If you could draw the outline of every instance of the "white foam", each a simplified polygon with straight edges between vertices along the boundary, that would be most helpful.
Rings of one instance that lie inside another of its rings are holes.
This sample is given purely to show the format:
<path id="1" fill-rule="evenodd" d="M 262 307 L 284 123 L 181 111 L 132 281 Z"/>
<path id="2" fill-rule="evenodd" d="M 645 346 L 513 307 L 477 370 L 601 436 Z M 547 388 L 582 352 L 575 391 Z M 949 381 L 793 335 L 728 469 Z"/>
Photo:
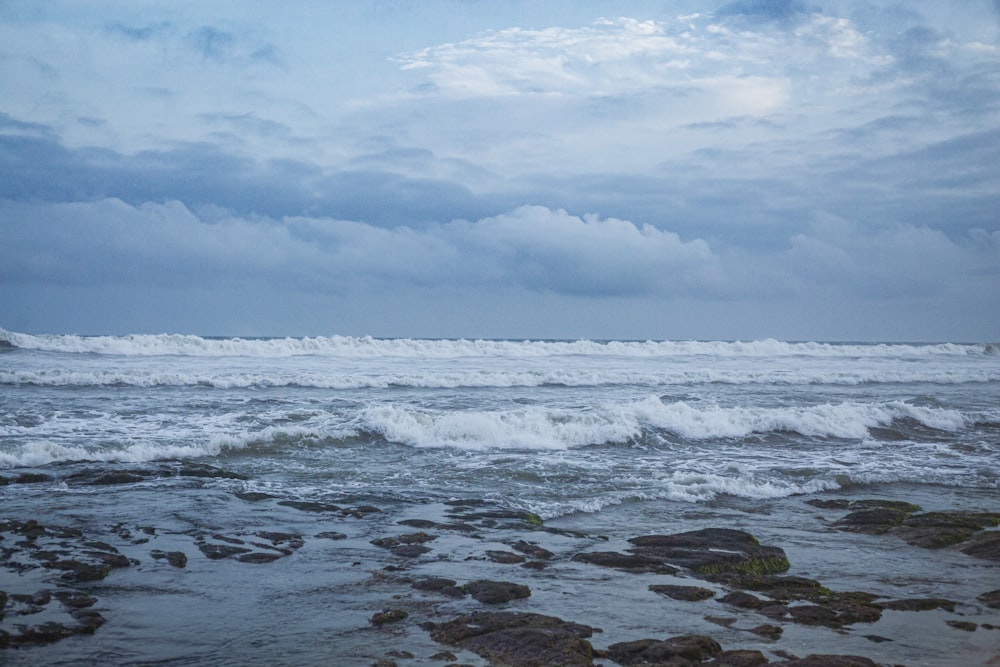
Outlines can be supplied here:
<path id="1" fill-rule="evenodd" d="M 936 369 L 916 368 L 880 370 L 862 367 L 854 369 L 831 371 L 825 368 L 788 370 L 731 369 L 665 370 L 661 372 L 646 372 L 623 369 L 598 370 L 570 368 L 514 371 L 466 370 L 428 370 L 418 373 L 379 371 L 341 373 L 278 369 L 271 372 L 238 372 L 206 369 L 196 373 L 158 369 L 128 369 L 70 370 L 58 368 L 24 370 L 0 369 L 0 385 L 73 386 L 191 387 L 196 386 L 225 389 L 295 387 L 322 389 L 355 389 L 401 387 L 430 388 L 501 388 L 554 386 L 577 387 L 600 386 L 677 386 L 712 383 L 739 385 L 750 384 L 793 386 L 823 384 L 845 386 L 882 383 L 922 383 L 945 384 L 983 383 L 1000 381 L 1000 368 Z"/>
<path id="2" fill-rule="evenodd" d="M 282 357 L 313 355 L 348 357 L 381 357 L 388 356 L 414 358 L 513 357 L 518 358 L 575 355 L 609 355 L 629 357 L 694 356 L 733 357 L 927 357 L 941 355 L 985 355 L 993 350 L 992 345 L 936 344 L 840 344 L 809 342 L 796 343 L 773 340 L 724 342 L 718 341 L 553 341 L 385 339 L 344 336 L 289 338 L 208 338 L 192 335 L 170 334 L 137 334 L 121 336 L 35 335 L 0 330 L 0 341 L 16 348 L 54 352 L 136 356 L 156 355 Z"/>
<path id="3" fill-rule="evenodd" d="M 869 437 L 872 428 L 889 426 L 899 419 L 912 419 L 929 428 L 957 432 L 973 420 L 955 410 L 917 406 L 898 401 L 872 404 L 848 403 L 783 408 L 694 406 L 682 401 L 666 403 L 655 396 L 639 402 L 609 405 L 585 412 L 536 407 L 502 411 L 473 411 L 441 413 L 404 406 L 385 405 L 368 408 L 358 418 L 359 429 L 376 432 L 388 440 L 418 447 L 453 447 L 465 449 L 564 449 L 589 445 L 623 443 L 640 438 L 650 427 L 689 440 L 702 440 L 744 438 L 753 434 L 792 432 L 808 437 L 855 439 Z"/>
<path id="4" fill-rule="evenodd" d="M 59 462 L 86 461 L 138 463 L 166 459 L 212 457 L 239 450 L 262 450 L 292 442 L 338 436 L 343 437 L 352 432 L 322 433 L 308 428 L 277 428 L 272 427 L 253 432 L 247 431 L 229 434 L 217 434 L 195 439 L 180 445 L 172 439 L 166 442 L 146 438 L 126 443 L 104 443 L 84 446 L 66 446 L 49 439 L 40 439 L 25 443 L 7 451 L 0 451 L 0 468 L 35 467 Z"/>

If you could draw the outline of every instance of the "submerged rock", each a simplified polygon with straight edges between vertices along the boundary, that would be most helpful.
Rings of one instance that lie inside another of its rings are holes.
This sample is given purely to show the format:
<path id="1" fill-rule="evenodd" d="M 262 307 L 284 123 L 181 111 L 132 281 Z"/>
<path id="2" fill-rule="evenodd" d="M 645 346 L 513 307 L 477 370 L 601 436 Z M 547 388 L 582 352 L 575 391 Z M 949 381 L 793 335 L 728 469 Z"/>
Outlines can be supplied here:
<path id="1" fill-rule="evenodd" d="M 657 558 L 643 555 L 629 554 L 607 551 L 599 552 L 585 552 L 574 555 L 571 560 L 638 573 L 675 574 L 678 570 L 664 562 L 662 558 Z"/>
<path id="2" fill-rule="evenodd" d="M 802 658 L 797 658 L 774 663 L 770 663 L 771 667 L 879 667 L 875 662 L 867 658 L 859 656 L 843 655 L 825 655 L 813 654 Z"/>
<path id="3" fill-rule="evenodd" d="M 589 667 L 593 665 L 593 650 L 587 639 L 594 631 L 593 627 L 564 621 L 556 617 L 530 613 L 506 612 L 481 612 L 459 617 L 448 622 L 439 624 L 430 623 L 425 626 L 433 640 L 472 651 L 494 664 L 510 667 L 548 667 L 554 665 L 565 667 Z"/>
<path id="4" fill-rule="evenodd" d="M 391 610 L 386 610 L 376 613 L 369 619 L 371 624 L 376 625 L 380 625 L 397 622 L 405 619 L 409 616 L 406 611 L 398 609 Z"/>
<path id="5" fill-rule="evenodd" d="M 976 598 L 991 608 L 1000 609 L 1000 589 L 990 591 L 980 595 Z"/>
<path id="6" fill-rule="evenodd" d="M 648 590 L 673 599 L 685 601 L 702 601 L 714 597 L 715 592 L 710 589 L 696 586 L 660 585 L 650 585 Z"/>
<path id="7" fill-rule="evenodd" d="M 955 602 L 946 599 L 938 598 L 916 598 L 914 599 L 904 599 L 879 602 L 880 606 L 886 609 L 898 611 L 926 611 L 940 609 L 951 612 L 955 610 Z"/>

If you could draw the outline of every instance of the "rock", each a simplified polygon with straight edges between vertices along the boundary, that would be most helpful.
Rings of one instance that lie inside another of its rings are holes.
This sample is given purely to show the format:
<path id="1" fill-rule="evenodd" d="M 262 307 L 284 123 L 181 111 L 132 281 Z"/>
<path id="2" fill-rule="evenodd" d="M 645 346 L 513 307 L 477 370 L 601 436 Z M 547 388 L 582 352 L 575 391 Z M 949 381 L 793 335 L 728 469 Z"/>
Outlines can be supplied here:
<path id="1" fill-rule="evenodd" d="M 839 619 L 837 613 L 829 608 L 817 605 L 808 604 L 793 606 L 788 608 L 788 612 L 796 623 L 812 626 L 823 626 L 836 629 L 841 627 L 843 624 Z"/>
<path id="2" fill-rule="evenodd" d="M 57 591 L 54 595 L 63 605 L 70 609 L 84 609 L 92 606 L 97 603 L 97 598 L 87 594 L 75 591 Z M 0 610 L 4 607 L 0 604 Z"/>
<path id="3" fill-rule="evenodd" d="M 832 592 L 817 581 L 802 577 L 792 576 L 759 575 L 736 573 L 726 573 L 720 575 L 705 577 L 710 581 L 723 583 L 730 587 L 751 590 L 762 593 L 774 599 L 783 601 L 794 600 L 806 600 L 815 601 L 829 596 Z"/>
<path id="4" fill-rule="evenodd" d="M 824 509 L 848 509 L 851 501 L 847 499 L 811 499 L 806 501 L 807 504 Z"/>
<path id="5" fill-rule="evenodd" d="M 183 462 L 175 473 L 181 476 L 188 477 L 247 480 L 249 477 L 234 472 L 222 469 L 208 464 L 188 462 Z"/>
<path id="6" fill-rule="evenodd" d="M 694 586 L 662 585 L 650 585 L 649 590 L 673 599 L 687 601 L 700 601 L 709 599 L 715 596 L 715 592 L 710 589 Z"/>
<path id="7" fill-rule="evenodd" d="M 892 528 L 900 524 L 910 516 L 910 512 L 903 509 L 891 508 L 875 508 L 855 511 L 840 519 L 834 524 L 842 530 L 858 532 L 868 534 L 882 534 L 887 532 Z"/>
<path id="8" fill-rule="evenodd" d="M 282 557 L 282 554 L 259 552 L 244 553 L 236 558 L 239 562 L 256 564 L 269 563 Z"/>
<path id="9" fill-rule="evenodd" d="M 260 492 L 235 492 L 234 495 L 243 500 L 250 502 L 257 502 L 272 499 L 277 497 L 271 494 Z"/>
<path id="10" fill-rule="evenodd" d="M 393 609 L 375 613 L 370 619 L 370 623 L 374 625 L 380 625 L 397 622 L 403 620 L 408 617 L 408 613 L 406 611 L 399 609 Z"/>
<path id="11" fill-rule="evenodd" d="M 659 559 L 663 562 L 683 567 L 699 575 L 714 575 L 733 572 L 748 574 L 773 574 L 787 570 L 790 562 L 781 548 L 761 545 L 755 537 L 742 531 L 722 528 L 709 528 L 670 535 L 651 535 L 629 539 L 634 546 L 632 551 L 641 556 Z"/>
<path id="12" fill-rule="evenodd" d="M 977 624 L 973 622 L 954 620 L 947 620 L 946 623 L 950 626 L 955 628 L 961 630 L 968 632 L 972 632 L 976 630 L 978 626 Z"/>
<path id="13" fill-rule="evenodd" d="M 63 578 L 69 581 L 95 581 L 103 579 L 107 576 L 110 570 L 110 566 L 106 564 L 95 565 L 71 559 L 44 563 L 44 567 L 52 569 L 61 570 L 65 572 Z"/>
<path id="14" fill-rule="evenodd" d="M 323 539 L 340 540 L 347 539 L 347 535 L 343 533 L 337 532 L 323 531 L 325 532 L 318 533 L 315 537 Z"/>
<path id="15" fill-rule="evenodd" d="M 716 656 L 716 660 L 713 664 L 719 667 L 757 667 L 768 664 L 768 659 L 760 651 L 750 650 L 731 650 L 729 651 L 724 651 Z"/>
<path id="16" fill-rule="evenodd" d="M 994 527 L 1000 524 L 1000 513 L 980 513 L 960 511 L 952 512 L 931 512 L 910 516 L 892 531 L 911 545 L 934 549 L 952 545 L 967 539 L 977 532 L 987 527 Z"/>
<path id="17" fill-rule="evenodd" d="M 397 524 L 420 529 L 427 529 L 434 528 L 438 524 L 435 522 L 430 520 L 420 519 L 405 519 L 397 522 Z"/>
<path id="18" fill-rule="evenodd" d="M 879 667 L 876 663 L 865 657 L 845 655 L 821 655 L 813 654 L 805 657 L 774 663 L 770 663 L 770 667 Z"/>
<path id="19" fill-rule="evenodd" d="M 676 574 L 678 569 L 668 565 L 661 558 L 607 551 L 600 552 L 588 552 L 575 554 L 571 560 L 618 569 L 634 573 Z"/>
<path id="20" fill-rule="evenodd" d="M 510 545 L 513 549 L 530 557 L 542 560 L 550 560 L 554 555 L 554 553 L 533 543 L 522 540 L 520 540 Z"/>
<path id="21" fill-rule="evenodd" d="M 284 500 L 277 503 L 279 505 L 293 508 L 302 511 L 320 513 L 331 513 L 341 511 L 341 507 L 333 504 L 311 501 Z"/>
<path id="22" fill-rule="evenodd" d="M 431 638 L 438 642 L 456 646 L 472 651 L 494 664 L 510 667 L 548 667 L 554 665 L 565 667 L 589 667 L 593 665 L 593 650 L 586 638 L 591 636 L 594 629 L 588 626 L 564 621 L 555 617 L 529 613 L 504 612 L 494 613 L 481 612 L 459 617 L 446 623 L 427 625 Z"/>
<path id="23" fill-rule="evenodd" d="M 949 600 L 940 598 L 920 598 L 916 599 L 908 599 L 892 600 L 878 603 L 882 608 L 898 611 L 925 611 L 937 609 L 942 609 L 951 612 L 955 610 L 955 603 Z"/>
<path id="24" fill-rule="evenodd" d="M 462 587 L 456 586 L 456 582 L 450 579 L 438 577 L 430 577 L 415 581 L 411 585 L 414 589 L 427 591 L 431 591 L 445 595 L 449 597 L 460 598 L 464 597 L 466 594 Z"/>
<path id="25" fill-rule="evenodd" d="M 428 660 L 432 660 L 449 662 L 453 662 L 458 659 L 456 655 L 449 651 L 442 651 L 429 656 Z"/>
<path id="26" fill-rule="evenodd" d="M 378 538 L 370 541 L 370 543 L 381 548 L 392 549 L 401 545 L 422 544 L 436 539 L 436 536 L 425 533 L 426 532 L 420 532 L 390 537 Z"/>
<path id="27" fill-rule="evenodd" d="M 709 637 L 694 635 L 674 637 L 663 641 L 650 639 L 612 644 L 607 650 L 608 657 L 624 666 L 645 664 L 667 663 L 673 659 L 680 658 L 690 661 L 702 662 L 719 655 L 722 651 L 721 646 Z"/>
<path id="28" fill-rule="evenodd" d="M 116 485 L 134 483 L 145 480 L 145 476 L 131 472 L 123 471 L 117 472 L 109 472 L 102 474 L 86 483 L 92 485 Z"/>
<path id="29" fill-rule="evenodd" d="M 222 544 L 200 543 L 198 546 L 204 555 L 210 559 L 221 559 L 230 557 L 236 555 L 249 553 L 251 549 Z"/>
<path id="30" fill-rule="evenodd" d="M 498 604 L 507 602 L 517 599 L 524 599 L 530 597 L 531 593 L 529 586 L 508 582 L 502 582 L 486 580 L 478 580 L 466 584 L 461 588 L 464 592 L 470 595 L 476 600 L 484 604 Z"/>
<path id="31" fill-rule="evenodd" d="M 38 473 L 21 473 L 17 477 L 10 481 L 10 483 L 23 484 L 43 483 L 46 482 L 55 481 L 56 478 L 50 475 Z"/>
<path id="32" fill-rule="evenodd" d="M 1000 588 L 980 595 L 976 598 L 991 608 L 996 608 L 1000 609 Z M 0 608 L 2 608 L 1 604 Z"/>
<path id="33" fill-rule="evenodd" d="M 416 558 L 430 551 L 430 548 L 419 544 L 410 544 L 406 545 L 402 545 L 392 548 L 391 550 L 394 555 L 407 558 Z"/>
<path id="34" fill-rule="evenodd" d="M 173 551 L 171 552 L 167 552 L 166 557 L 169 564 L 174 567 L 181 568 L 186 567 L 187 561 L 187 557 L 185 553 L 178 551 Z"/>
<path id="35" fill-rule="evenodd" d="M 783 632 L 782 628 L 778 626 L 768 624 L 764 624 L 750 629 L 749 631 L 760 636 L 770 639 L 775 640 L 779 639 L 782 636 Z"/>
<path id="36" fill-rule="evenodd" d="M 740 591 L 735 591 L 719 598 L 718 601 L 727 604 L 743 609 L 759 609 L 768 604 L 763 600 L 751 594 Z"/>
<path id="37" fill-rule="evenodd" d="M 979 558 L 1000 561 L 1000 531 L 991 531 L 973 537 L 961 546 L 960 549 L 965 554 Z"/>
<path id="38" fill-rule="evenodd" d="M 524 563 L 526 559 L 521 555 L 511 552 L 495 550 L 487 550 L 486 555 L 488 559 L 494 562 L 504 564 L 517 564 Z"/>

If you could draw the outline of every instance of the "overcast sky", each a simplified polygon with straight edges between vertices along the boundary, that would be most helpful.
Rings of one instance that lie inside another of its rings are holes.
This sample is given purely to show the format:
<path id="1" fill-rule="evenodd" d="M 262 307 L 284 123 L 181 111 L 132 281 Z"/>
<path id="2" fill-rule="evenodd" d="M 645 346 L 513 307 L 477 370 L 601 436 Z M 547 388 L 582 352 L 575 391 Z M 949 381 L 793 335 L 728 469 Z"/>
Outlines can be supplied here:
<path id="1" fill-rule="evenodd" d="M 209 335 L 349 335 L 447 337 L 1000 341 L 1000 0 L 925 1 L 775 0 L 620 2 L 509 0 L 246 2 L 0 0 L 0 327 L 23 332 L 76 333 L 182 332 Z"/>

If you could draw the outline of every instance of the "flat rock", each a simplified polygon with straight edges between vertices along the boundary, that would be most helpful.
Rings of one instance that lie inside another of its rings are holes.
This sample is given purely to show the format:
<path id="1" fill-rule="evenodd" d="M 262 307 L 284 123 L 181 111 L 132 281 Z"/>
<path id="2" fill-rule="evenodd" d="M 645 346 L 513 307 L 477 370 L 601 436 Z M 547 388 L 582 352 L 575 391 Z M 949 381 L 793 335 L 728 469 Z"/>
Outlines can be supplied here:
<path id="1" fill-rule="evenodd" d="M 864 509 L 852 512 L 834 523 L 841 530 L 857 532 L 868 534 L 882 534 L 899 525 L 912 514 L 904 509 L 880 507 L 880 508 Z"/>
<path id="2" fill-rule="evenodd" d="M 459 617 L 446 623 L 425 625 L 434 641 L 473 651 L 493 664 L 509 667 L 548 667 L 554 665 L 565 667 L 591 667 L 593 663 L 593 649 L 586 639 L 592 635 L 594 628 L 539 614 L 510 612 L 482 612 Z"/>
<path id="3" fill-rule="evenodd" d="M 766 656 L 759 651 L 753 650 L 730 650 L 721 652 L 716 658 L 715 664 L 725 667 L 757 667 L 769 664 Z"/>
<path id="4" fill-rule="evenodd" d="M 963 541 L 985 528 L 1000 525 L 1000 513 L 983 512 L 950 511 L 952 512 L 931 512 L 909 516 L 897 527 L 893 529 L 893 533 L 911 545 L 934 549 L 949 546 Z"/>
<path id="5" fill-rule="evenodd" d="M 667 663 L 678 658 L 699 663 L 719 655 L 722 651 L 721 646 L 711 638 L 698 635 L 686 635 L 663 640 L 647 639 L 613 644 L 606 649 L 608 657 L 624 666 L 650 664 Z"/>
<path id="6" fill-rule="evenodd" d="M 927 611 L 937 609 L 942 609 L 946 611 L 953 612 L 955 608 L 955 602 L 941 598 L 913 598 L 885 601 L 880 601 L 878 604 L 886 609 L 901 611 Z"/>
<path id="7" fill-rule="evenodd" d="M 634 545 L 632 551 L 639 556 L 658 559 L 663 563 L 682 567 L 698 575 L 715 575 L 733 572 L 749 574 L 774 574 L 788 570 L 789 564 L 785 551 L 777 547 L 761 545 L 754 536 L 743 531 L 723 528 L 709 528 L 670 535 L 651 535 L 633 538 L 628 541 Z"/>
<path id="8" fill-rule="evenodd" d="M 802 658 L 798 658 L 774 663 L 770 663 L 771 667 L 879 667 L 875 662 L 865 657 L 848 655 L 827 655 L 813 654 Z"/>
<path id="9" fill-rule="evenodd" d="M 485 580 L 478 580 L 465 584 L 461 589 L 478 601 L 485 604 L 499 604 L 518 599 L 524 599 L 530 597 L 531 593 L 529 586 L 514 583 Z"/>
<path id="10" fill-rule="evenodd" d="M 1000 561 L 1000 531 L 989 531 L 974 536 L 962 544 L 958 549 L 965 554 L 979 558 L 997 561 Z"/>
<path id="11" fill-rule="evenodd" d="M 526 560 L 524 556 L 511 552 L 496 550 L 488 550 L 485 552 L 488 559 L 493 562 L 504 564 L 517 564 L 524 563 Z"/>
<path id="12" fill-rule="evenodd" d="M 656 593 L 673 599 L 685 601 L 702 601 L 714 597 L 715 591 L 703 587 L 693 586 L 665 585 L 650 585 L 649 590 Z"/>
<path id="13" fill-rule="evenodd" d="M 461 598 L 466 595 L 466 591 L 461 587 L 457 586 L 454 580 L 441 577 L 428 577 L 412 582 L 411 586 L 416 590 L 430 591 L 455 598 Z"/>
<path id="14" fill-rule="evenodd" d="M 226 544 L 217 544 L 204 542 L 198 544 L 199 550 L 208 558 L 214 560 L 228 558 L 236 555 L 250 553 L 252 549 Z"/>
<path id="15" fill-rule="evenodd" d="M 602 551 L 598 552 L 587 552 L 575 554 L 570 560 L 608 567 L 634 573 L 675 574 L 678 570 L 664 562 L 663 558 L 634 554 L 628 554 L 610 551 Z"/>
<path id="16" fill-rule="evenodd" d="M 375 613 L 369 620 L 372 625 L 381 625 L 398 622 L 407 618 L 409 614 L 405 611 L 400 609 L 393 609 Z"/>

